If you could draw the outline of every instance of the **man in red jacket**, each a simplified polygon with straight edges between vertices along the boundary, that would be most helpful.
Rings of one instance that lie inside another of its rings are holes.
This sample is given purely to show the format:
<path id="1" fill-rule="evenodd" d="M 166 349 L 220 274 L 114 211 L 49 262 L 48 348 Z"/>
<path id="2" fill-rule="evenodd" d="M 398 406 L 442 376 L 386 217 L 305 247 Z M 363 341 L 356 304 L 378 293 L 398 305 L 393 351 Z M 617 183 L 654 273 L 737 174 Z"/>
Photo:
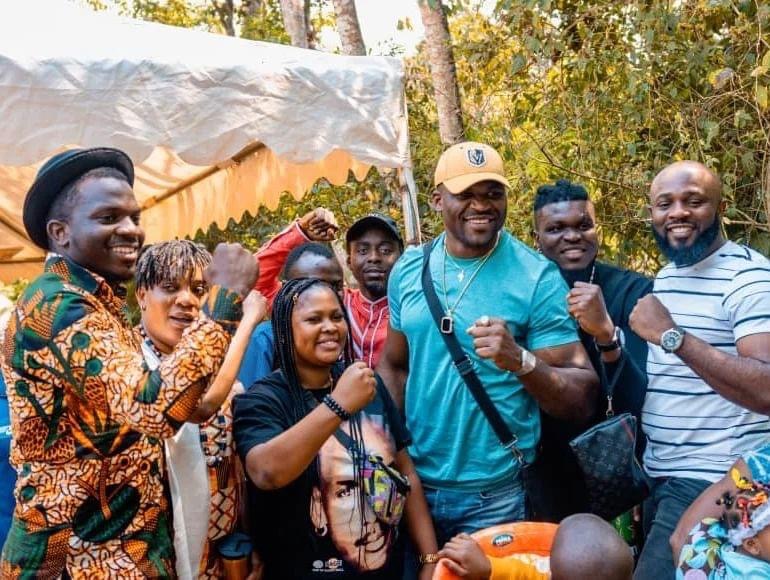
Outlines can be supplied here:
<path id="1" fill-rule="evenodd" d="M 350 318 L 354 349 L 357 357 L 373 368 L 377 365 L 386 340 L 389 318 L 387 284 L 391 269 L 403 251 L 403 242 L 397 224 L 391 217 L 373 213 L 356 221 L 346 233 L 347 264 L 358 284 L 359 289 L 341 288 L 341 269 L 338 262 L 316 244 L 333 240 L 339 228 L 333 214 L 324 208 L 317 208 L 303 216 L 272 239 L 255 254 L 260 266 L 260 276 L 255 287 L 271 301 L 280 289 L 282 280 L 300 277 L 316 277 L 328 282 L 342 293 Z M 239 374 L 240 381 L 247 387 L 266 374 L 273 365 L 272 332 L 268 322 L 261 325 L 254 332 Z"/>

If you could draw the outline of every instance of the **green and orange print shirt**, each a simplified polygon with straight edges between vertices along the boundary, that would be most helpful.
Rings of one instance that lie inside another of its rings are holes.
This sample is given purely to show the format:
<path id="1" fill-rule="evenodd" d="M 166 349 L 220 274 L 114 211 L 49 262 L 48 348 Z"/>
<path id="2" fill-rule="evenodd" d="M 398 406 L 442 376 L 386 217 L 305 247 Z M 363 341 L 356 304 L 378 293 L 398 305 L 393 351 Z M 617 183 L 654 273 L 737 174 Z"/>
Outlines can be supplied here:
<path id="1" fill-rule="evenodd" d="M 172 435 L 193 412 L 203 391 L 218 371 L 241 313 L 240 297 L 216 285 L 210 291 L 201 317 L 186 332 L 175 350 L 153 372 L 145 365 L 138 340 L 125 316 L 125 302 L 105 280 L 58 255 L 48 257 L 43 274 L 30 284 L 17 303 L 6 333 L 2 365 L 8 389 L 13 437 L 11 460 L 18 472 L 14 520 L 2 553 L 1 578 L 57 578 L 66 569 L 72 579 L 118 577 L 124 579 L 174 576 L 173 550 L 168 505 L 164 488 L 163 439 Z"/>

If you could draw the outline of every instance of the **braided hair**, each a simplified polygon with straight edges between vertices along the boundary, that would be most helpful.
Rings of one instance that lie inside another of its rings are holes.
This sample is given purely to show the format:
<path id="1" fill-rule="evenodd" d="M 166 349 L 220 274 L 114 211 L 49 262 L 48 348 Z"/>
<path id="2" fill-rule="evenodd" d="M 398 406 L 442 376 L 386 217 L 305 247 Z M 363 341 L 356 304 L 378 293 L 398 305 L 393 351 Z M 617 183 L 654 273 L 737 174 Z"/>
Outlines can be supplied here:
<path id="1" fill-rule="evenodd" d="M 204 270 L 211 262 L 211 254 L 201 245 L 188 240 L 172 240 L 149 245 L 144 247 L 136 265 L 135 283 L 137 289 L 149 289 L 167 282 L 174 283 L 190 277 L 198 269 Z"/>
<path id="2" fill-rule="evenodd" d="M 300 278 L 286 281 L 273 302 L 272 321 L 274 340 L 278 365 L 288 385 L 292 404 L 292 418 L 295 424 L 302 420 L 308 412 L 305 402 L 305 390 L 302 386 L 297 368 L 292 325 L 292 315 L 299 297 L 310 289 L 321 286 L 329 289 L 336 298 L 344 316 L 348 331 L 342 357 L 342 368 L 350 366 L 354 360 L 349 317 L 341 298 L 327 282 L 312 278 Z M 365 494 L 364 469 L 366 457 L 365 445 L 360 420 L 356 415 L 349 420 L 350 436 L 354 443 L 354 449 L 348 449 L 352 460 L 354 481 L 356 485 L 356 500 L 362 532 L 366 529 L 365 509 L 367 505 Z M 323 486 L 317 455 L 314 464 L 315 469 L 308 470 L 311 480 L 309 484 Z M 363 558 L 365 546 L 359 547 L 358 559 L 360 564 Z M 334 384 L 338 377 L 331 377 Z"/>
<path id="3" fill-rule="evenodd" d="M 298 423 L 305 415 L 304 392 L 296 366 L 296 357 L 292 324 L 292 315 L 297 301 L 302 294 L 317 286 L 328 288 L 335 296 L 343 313 L 348 330 L 342 357 L 343 368 L 347 368 L 354 360 L 350 330 L 351 326 L 347 312 L 340 297 L 329 284 L 321 280 L 313 278 L 300 278 L 286 281 L 274 299 L 272 313 L 272 322 L 274 341 L 278 366 L 282 372 L 287 383 L 292 397 L 294 421 Z"/>

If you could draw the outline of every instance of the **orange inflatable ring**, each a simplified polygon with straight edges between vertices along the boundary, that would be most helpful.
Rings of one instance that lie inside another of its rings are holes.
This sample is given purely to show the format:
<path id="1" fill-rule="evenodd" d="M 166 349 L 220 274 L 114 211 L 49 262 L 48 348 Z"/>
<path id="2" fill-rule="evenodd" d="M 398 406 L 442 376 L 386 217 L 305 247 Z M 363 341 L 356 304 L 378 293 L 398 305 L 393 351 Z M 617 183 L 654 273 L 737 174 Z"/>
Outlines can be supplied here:
<path id="1" fill-rule="evenodd" d="M 534 522 L 517 522 L 495 526 L 478 531 L 470 535 L 479 543 L 483 552 L 489 557 L 502 558 L 510 557 L 516 554 L 532 554 L 538 556 L 549 556 L 558 524 Z M 433 580 L 454 580 L 459 578 L 439 561 L 433 576 Z"/>

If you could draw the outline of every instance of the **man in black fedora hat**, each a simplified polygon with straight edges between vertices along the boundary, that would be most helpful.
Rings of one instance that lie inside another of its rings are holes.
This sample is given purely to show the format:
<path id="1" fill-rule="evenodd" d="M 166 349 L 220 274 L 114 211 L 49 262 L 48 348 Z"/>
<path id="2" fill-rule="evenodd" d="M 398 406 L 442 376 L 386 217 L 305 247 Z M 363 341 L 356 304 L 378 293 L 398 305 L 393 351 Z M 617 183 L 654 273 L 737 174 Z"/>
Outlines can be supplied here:
<path id="1" fill-rule="evenodd" d="M 11 459 L 18 473 L 14 519 L 0 561 L 1 578 L 30 577 L 165 577 L 173 575 L 173 557 L 167 501 L 163 489 L 162 442 L 187 420 L 206 384 L 219 367 L 241 313 L 241 300 L 253 285 L 258 271 L 252 256 L 237 244 L 219 245 L 205 274 L 211 287 L 204 308 L 207 316 L 190 326 L 175 351 L 151 373 L 143 363 L 138 341 L 124 314 L 124 283 L 132 277 L 144 234 L 139 224 L 140 208 L 133 194 L 134 169 L 128 155 L 114 148 L 74 149 L 57 155 L 43 165 L 25 199 L 23 221 L 31 240 L 48 251 L 44 272 L 27 287 L 14 308 L 6 335 L 2 367 L 8 387 L 14 437 Z"/>

